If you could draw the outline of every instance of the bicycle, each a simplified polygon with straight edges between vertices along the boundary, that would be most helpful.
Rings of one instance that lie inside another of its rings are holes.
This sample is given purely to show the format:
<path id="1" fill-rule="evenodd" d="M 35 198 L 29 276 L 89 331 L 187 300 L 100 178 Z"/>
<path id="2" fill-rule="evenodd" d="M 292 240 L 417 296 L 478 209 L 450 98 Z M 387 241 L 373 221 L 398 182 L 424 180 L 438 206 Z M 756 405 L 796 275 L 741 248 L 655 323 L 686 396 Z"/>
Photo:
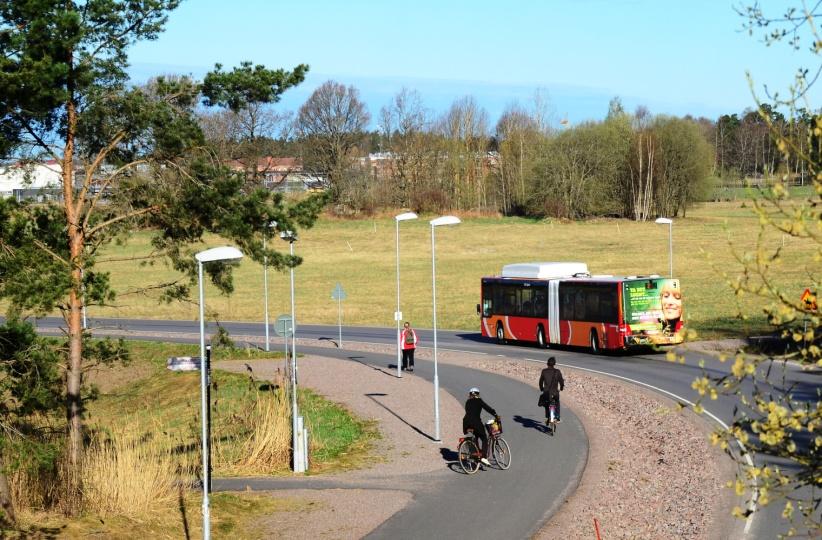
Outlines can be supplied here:
<path id="1" fill-rule="evenodd" d="M 549 418 L 547 419 L 547 423 L 550 435 L 554 436 L 556 433 L 558 422 L 557 424 L 556 407 L 556 399 L 551 399 L 549 406 Z"/>
<path id="2" fill-rule="evenodd" d="M 469 429 L 465 436 L 459 439 L 458 452 L 458 457 L 459 463 L 463 471 L 467 474 L 473 474 L 479 470 L 481 455 L 473 430 Z"/>
<path id="3" fill-rule="evenodd" d="M 485 423 L 488 434 L 488 454 L 493 459 L 496 466 L 502 470 L 509 469 L 511 462 L 511 454 L 509 445 L 501 435 L 501 425 L 492 418 Z M 473 430 L 469 429 L 465 437 L 459 438 L 458 453 L 458 457 L 461 468 L 467 474 L 473 474 L 479 470 L 481 464 L 480 460 L 482 456 Z"/>
<path id="4" fill-rule="evenodd" d="M 511 464 L 511 453 L 510 448 L 506 440 L 501 436 L 502 432 L 501 423 L 493 419 L 489 419 L 486 423 L 486 428 L 488 432 L 489 440 L 489 454 L 493 457 L 494 461 L 500 469 L 507 470 Z"/>

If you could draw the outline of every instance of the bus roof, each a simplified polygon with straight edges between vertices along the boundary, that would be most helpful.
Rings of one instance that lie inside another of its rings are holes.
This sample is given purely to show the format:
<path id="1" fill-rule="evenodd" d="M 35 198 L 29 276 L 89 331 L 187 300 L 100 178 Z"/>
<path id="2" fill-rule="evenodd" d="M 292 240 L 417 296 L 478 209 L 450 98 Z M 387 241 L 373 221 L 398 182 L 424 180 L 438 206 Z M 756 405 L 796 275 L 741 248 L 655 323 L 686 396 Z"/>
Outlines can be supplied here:
<path id="1" fill-rule="evenodd" d="M 553 278 L 572 277 L 576 275 L 589 275 L 587 264 L 580 262 L 534 262 L 530 263 L 522 263 L 510 264 L 503 266 L 501 277 L 510 277 L 529 278 L 546 279 Z"/>
<path id="2" fill-rule="evenodd" d="M 581 282 L 584 283 L 619 283 L 631 281 L 645 281 L 651 279 L 665 279 L 657 274 L 649 275 L 633 275 L 629 276 L 619 275 L 602 275 L 544 278 L 509 277 L 499 276 L 482 278 L 483 283 L 488 282 L 496 282 L 501 283 L 508 282 L 529 281 L 533 284 L 536 280 L 546 282 L 550 280 L 560 280 L 565 283 Z"/>

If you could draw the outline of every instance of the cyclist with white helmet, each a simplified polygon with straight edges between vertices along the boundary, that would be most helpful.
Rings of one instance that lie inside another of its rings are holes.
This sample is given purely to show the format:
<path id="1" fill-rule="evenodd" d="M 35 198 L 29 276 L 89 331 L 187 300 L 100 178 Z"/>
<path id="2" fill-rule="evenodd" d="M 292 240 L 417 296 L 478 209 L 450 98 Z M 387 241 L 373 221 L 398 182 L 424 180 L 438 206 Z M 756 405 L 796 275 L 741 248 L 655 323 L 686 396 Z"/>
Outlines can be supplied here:
<path id="1" fill-rule="evenodd" d="M 465 404 L 465 415 L 463 418 L 463 433 L 468 433 L 469 429 L 473 431 L 479 442 L 479 448 L 482 456 L 480 461 L 486 465 L 491 465 L 487 458 L 487 454 L 488 440 L 484 425 L 481 418 L 481 413 L 483 409 L 494 416 L 498 423 L 500 418 L 494 409 L 484 402 L 480 395 L 480 391 L 476 386 L 469 389 L 469 396 Z"/>

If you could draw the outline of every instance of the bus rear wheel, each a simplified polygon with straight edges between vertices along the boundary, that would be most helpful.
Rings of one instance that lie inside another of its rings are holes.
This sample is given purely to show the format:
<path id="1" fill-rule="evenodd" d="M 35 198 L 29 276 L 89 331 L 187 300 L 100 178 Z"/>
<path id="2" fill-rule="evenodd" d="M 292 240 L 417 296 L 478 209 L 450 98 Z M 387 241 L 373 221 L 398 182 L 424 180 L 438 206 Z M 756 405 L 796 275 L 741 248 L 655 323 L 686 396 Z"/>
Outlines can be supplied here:
<path id="1" fill-rule="evenodd" d="M 597 331 L 592 329 L 590 339 L 590 346 L 593 354 L 597 355 L 601 354 L 601 351 L 599 343 Z"/>
<path id="2" fill-rule="evenodd" d="M 542 326 L 540 325 L 537 330 L 537 343 L 540 348 L 547 348 L 548 346 L 546 339 L 545 332 Z"/>
<path id="3" fill-rule="evenodd" d="M 498 322 L 496 328 L 496 338 L 498 343 L 502 344 L 506 343 L 503 326 L 500 322 Z"/>

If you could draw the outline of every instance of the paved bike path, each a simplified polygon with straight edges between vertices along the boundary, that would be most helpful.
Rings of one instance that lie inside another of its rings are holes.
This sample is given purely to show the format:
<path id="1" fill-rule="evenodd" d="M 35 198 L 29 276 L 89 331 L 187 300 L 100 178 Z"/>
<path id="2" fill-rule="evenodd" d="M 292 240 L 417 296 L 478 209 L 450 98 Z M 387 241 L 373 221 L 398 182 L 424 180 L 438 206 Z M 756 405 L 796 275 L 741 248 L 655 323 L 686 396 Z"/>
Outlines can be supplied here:
<path id="1" fill-rule="evenodd" d="M 448 470 L 452 477 L 435 491 L 418 493 L 411 504 L 375 530 L 368 538 L 510 538 L 527 538 L 539 528 L 547 512 L 555 510 L 575 488 L 587 460 L 588 442 L 581 424 L 571 410 L 565 409 L 558 434 L 554 437 L 547 435 L 541 425 L 543 414 L 536 404 L 538 393 L 535 387 L 506 377 L 448 364 L 439 364 L 440 387 L 463 401 L 470 386 L 479 386 L 484 399 L 501 415 L 505 438 L 511 447 L 512 464 L 509 470 L 486 469 L 470 476 Z M 415 373 L 428 379 L 433 378 L 433 366 L 431 362 L 418 361 Z M 453 453 L 458 441 L 443 441 L 443 447 Z M 416 406 L 426 406 L 425 398 Z"/>
<path id="2" fill-rule="evenodd" d="M 214 479 L 214 490 L 244 490 L 247 486 L 255 490 L 290 488 L 328 489 L 335 488 L 397 489 L 413 493 L 413 501 L 371 533 L 367 538 L 452 538 L 473 537 L 478 539 L 527 538 L 539 528 L 545 517 L 557 509 L 576 487 L 587 460 L 588 442 L 581 424 L 571 410 L 566 407 L 557 437 L 547 436 L 542 425 L 542 412 L 536 405 L 538 394 L 535 387 L 503 376 L 449 364 L 440 363 L 439 370 L 441 391 L 450 393 L 462 402 L 470 386 L 479 386 L 483 396 L 501 415 L 505 437 L 512 449 L 512 466 L 506 471 L 490 468 L 469 476 L 463 473 L 456 462 L 456 440 L 429 443 L 439 447 L 443 457 L 441 471 L 412 476 L 402 475 L 386 478 L 384 482 L 363 478 L 296 478 Z M 356 351 L 357 362 L 379 365 L 394 364 L 393 355 Z M 297 352 L 348 360 L 353 352 L 336 349 L 301 347 Z M 430 408 L 431 426 L 419 426 L 427 432 L 434 433 L 433 386 L 432 391 L 421 396 L 407 407 Z M 433 381 L 433 362 L 417 359 L 414 374 Z M 442 422 L 462 424 L 460 418 L 441 418 Z"/>

